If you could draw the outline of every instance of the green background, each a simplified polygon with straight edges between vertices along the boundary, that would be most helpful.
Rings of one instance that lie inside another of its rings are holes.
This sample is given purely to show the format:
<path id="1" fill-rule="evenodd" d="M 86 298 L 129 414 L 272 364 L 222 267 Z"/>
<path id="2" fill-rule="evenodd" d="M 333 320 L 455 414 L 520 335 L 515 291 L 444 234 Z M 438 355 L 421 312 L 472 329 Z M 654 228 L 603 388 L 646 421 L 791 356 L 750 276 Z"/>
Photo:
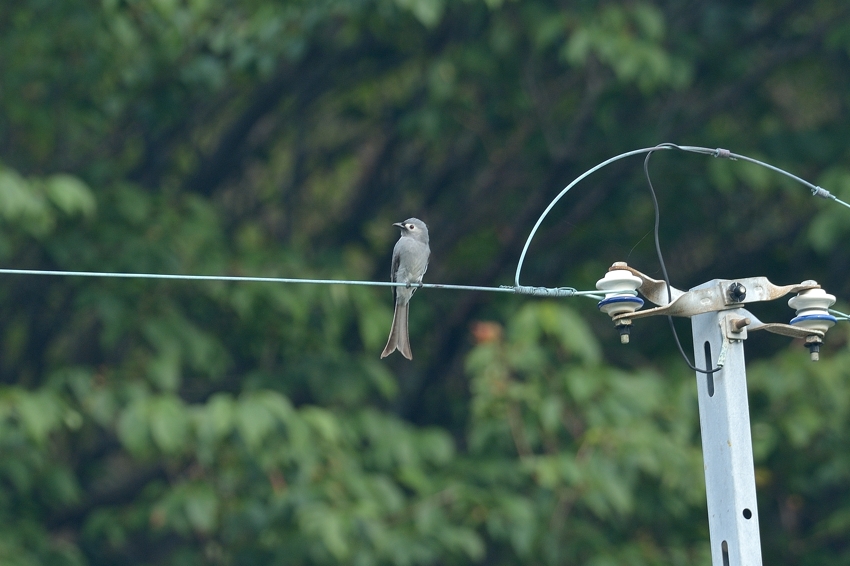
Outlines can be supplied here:
<path id="1" fill-rule="evenodd" d="M 494 286 L 511 283 L 527 233 L 550 199 L 583 171 L 619 153 L 664 142 L 726 148 L 780 166 L 850 201 L 850 7 L 841 1 L 749 0 L 685 1 L 274 0 L 13 0 L 0 3 L 0 265 L 11 268 L 386 280 L 397 222 L 416 215 L 430 225 L 432 258 L 425 282 Z M 627 347 L 593 301 L 423 289 L 410 304 L 414 361 L 380 358 L 393 308 L 387 288 L 2 275 L 0 279 L 0 563 L 7 565 L 375 564 L 450 564 L 708 565 L 710 557 L 694 375 L 677 354 L 665 319 L 640 320 Z M 764 564 L 850 565 L 850 324 L 829 331 L 819 364 L 812 364 L 800 341 L 758 333 L 746 342 Z M 650 165 L 661 208 L 661 240 L 673 284 L 683 290 L 711 279 L 763 275 L 782 285 L 815 278 L 847 309 L 850 298 L 850 210 L 811 196 L 806 188 L 754 165 L 670 151 L 655 154 Z M 638 156 L 596 172 L 567 195 L 544 221 L 525 262 L 522 284 L 590 289 L 615 260 L 661 278 L 652 240 L 653 209 Z M 781 301 L 752 307 L 763 321 L 787 322 L 794 313 Z M 689 352 L 689 324 L 676 322 Z"/>

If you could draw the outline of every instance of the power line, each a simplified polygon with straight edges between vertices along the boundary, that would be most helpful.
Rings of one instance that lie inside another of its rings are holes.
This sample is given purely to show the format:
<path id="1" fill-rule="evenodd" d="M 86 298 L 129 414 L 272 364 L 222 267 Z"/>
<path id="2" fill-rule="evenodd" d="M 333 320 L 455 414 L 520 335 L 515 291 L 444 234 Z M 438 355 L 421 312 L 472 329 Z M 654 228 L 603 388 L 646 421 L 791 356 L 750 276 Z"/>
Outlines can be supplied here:
<path id="1" fill-rule="evenodd" d="M 317 279 L 269 277 L 210 275 L 137 273 L 73 271 L 17 269 L 0 268 L 0 274 L 62 276 L 108 278 L 149 279 L 253 282 L 352 285 L 361 286 L 408 287 L 471 291 L 500 292 L 538 296 L 559 297 L 585 296 L 598 300 L 602 298 L 598 290 L 580 291 L 571 287 L 561 287 L 501 286 L 497 287 L 428 283 L 402 283 L 379 281 Z"/>

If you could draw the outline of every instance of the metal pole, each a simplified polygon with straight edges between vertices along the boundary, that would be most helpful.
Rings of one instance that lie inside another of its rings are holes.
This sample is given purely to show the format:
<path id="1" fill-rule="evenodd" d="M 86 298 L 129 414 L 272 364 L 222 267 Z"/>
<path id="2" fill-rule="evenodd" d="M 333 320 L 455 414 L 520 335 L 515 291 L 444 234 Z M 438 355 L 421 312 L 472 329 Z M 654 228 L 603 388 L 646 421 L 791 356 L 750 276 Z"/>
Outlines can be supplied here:
<path id="1" fill-rule="evenodd" d="M 692 316 L 692 326 L 696 366 L 707 369 L 717 367 L 720 358 L 723 368 L 711 374 L 696 373 L 705 475 L 712 561 L 713 566 L 762 566 L 759 532 L 743 341 L 746 337 L 746 329 L 736 330 L 732 323 L 749 315 L 746 310 L 740 308 Z M 704 288 L 717 283 L 710 282 L 696 288 Z"/>

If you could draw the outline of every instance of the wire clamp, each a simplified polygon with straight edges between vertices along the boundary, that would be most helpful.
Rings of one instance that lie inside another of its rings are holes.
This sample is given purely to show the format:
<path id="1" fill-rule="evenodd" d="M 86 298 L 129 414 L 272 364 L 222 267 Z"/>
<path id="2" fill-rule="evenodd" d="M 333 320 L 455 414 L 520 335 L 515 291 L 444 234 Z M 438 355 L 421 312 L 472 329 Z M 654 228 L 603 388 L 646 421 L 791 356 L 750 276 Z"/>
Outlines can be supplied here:
<path id="1" fill-rule="evenodd" d="M 825 199 L 830 200 L 834 200 L 836 197 L 832 195 L 829 191 L 819 186 L 816 186 L 811 189 L 813 195 Z"/>
<path id="2" fill-rule="evenodd" d="M 501 286 L 501 288 L 512 289 L 518 294 L 523 294 L 535 296 L 560 297 L 571 297 L 576 295 L 578 291 L 575 288 L 569 287 L 550 288 L 544 287 L 522 286 L 516 285 L 518 286 Z"/>

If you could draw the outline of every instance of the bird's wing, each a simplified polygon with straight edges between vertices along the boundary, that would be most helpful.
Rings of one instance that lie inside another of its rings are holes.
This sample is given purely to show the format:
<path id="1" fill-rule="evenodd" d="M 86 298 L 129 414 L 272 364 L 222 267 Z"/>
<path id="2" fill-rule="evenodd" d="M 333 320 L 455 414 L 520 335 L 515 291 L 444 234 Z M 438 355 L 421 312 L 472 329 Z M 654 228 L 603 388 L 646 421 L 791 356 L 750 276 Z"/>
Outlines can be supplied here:
<path id="1" fill-rule="evenodd" d="M 392 258 L 390 278 L 391 282 L 396 282 L 397 274 L 400 262 L 400 255 L 397 245 L 394 249 Z M 397 287 L 392 287 L 393 294 L 394 300 L 397 295 Z"/>

